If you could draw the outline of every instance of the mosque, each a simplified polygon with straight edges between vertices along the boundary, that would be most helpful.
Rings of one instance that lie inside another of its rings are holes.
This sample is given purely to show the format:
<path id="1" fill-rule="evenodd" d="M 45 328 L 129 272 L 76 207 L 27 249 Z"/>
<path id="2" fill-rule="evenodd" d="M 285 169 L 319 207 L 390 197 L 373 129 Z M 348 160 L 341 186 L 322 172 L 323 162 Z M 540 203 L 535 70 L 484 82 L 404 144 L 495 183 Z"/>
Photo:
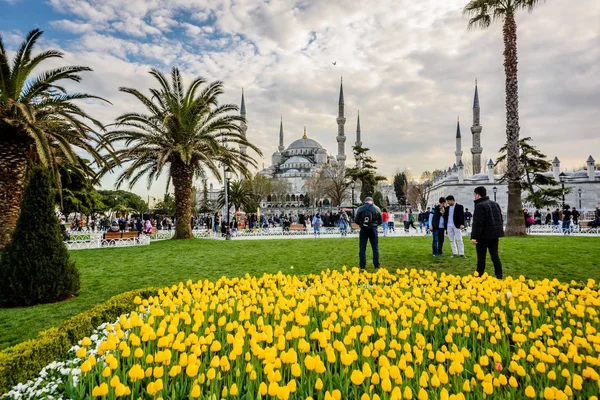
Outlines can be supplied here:
<path id="1" fill-rule="evenodd" d="M 285 180 L 291 184 L 291 191 L 282 198 L 277 199 L 271 194 L 263 205 L 264 208 L 301 208 L 305 206 L 305 199 L 307 192 L 305 185 L 308 179 L 314 176 L 319 170 L 327 165 L 345 164 L 347 158 L 345 146 L 346 142 L 345 127 L 346 122 L 344 105 L 343 82 L 340 82 L 340 88 L 338 106 L 338 115 L 336 120 L 338 128 L 336 140 L 338 144 L 337 156 L 328 155 L 328 151 L 321 146 L 317 141 L 309 137 L 305 126 L 302 137 L 293 141 L 289 146 L 285 147 L 284 140 L 283 120 L 280 121 L 279 132 L 279 145 L 276 151 L 271 156 L 271 166 L 258 172 L 257 174 L 271 178 Z M 360 135 L 360 116 L 357 120 L 356 144 L 361 146 Z M 245 117 L 245 103 L 242 95 L 241 115 Z M 329 199 L 319 199 L 318 204 L 329 205 Z"/>

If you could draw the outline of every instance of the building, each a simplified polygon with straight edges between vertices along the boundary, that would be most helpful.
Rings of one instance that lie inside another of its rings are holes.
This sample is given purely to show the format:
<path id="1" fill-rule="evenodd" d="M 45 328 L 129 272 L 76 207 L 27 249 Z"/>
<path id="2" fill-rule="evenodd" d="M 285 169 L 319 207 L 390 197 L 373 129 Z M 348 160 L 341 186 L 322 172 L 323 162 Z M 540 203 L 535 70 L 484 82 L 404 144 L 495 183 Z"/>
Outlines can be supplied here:
<path id="1" fill-rule="evenodd" d="M 465 178 L 465 168 L 462 158 L 462 138 L 459 121 L 457 120 L 455 161 L 454 165 L 445 169 L 443 174 L 432 181 L 429 196 L 429 204 L 436 204 L 439 197 L 453 195 L 459 203 L 463 204 L 468 208 L 473 205 L 473 191 L 475 187 L 480 186 L 486 187 L 489 197 L 496 200 L 503 209 L 507 208 L 508 200 L 507 183 L 500 182 L 501 176 L 494 174 L 494 162 L 490 159 L 487 163 L 486 173 L 481 171 L 481 135 L 479 96 L 476 82 L 473 107 L 473 124 L 471 128 L 473 139 L 473 145 L 471 149 L 473 164 L 473 175 L 469 178 Z M 560 184 L 564 183 L 565 188 L 571 188 L 571 193 L 565 195 L 565 204 L 585 210 L 593 210 L 600 202 L 600 171 L 596 168 L 594 158 L 590 155 L 586 162 L 587 169 L 576 171 L 561 171 L 559 158 L 555 157 L 553 161 L 553 170 L 545 173 L 546 176 L 552 177 Z M 530 205 L 524 204 L 524 208 L 534 208 Z M 523 191 L 523 197 L 527 196 L 527 192 Z"/>
<path id="2" fill-rule="evenodd" d="M 321 146 L 317 141 L 309 137 L 305 126 L 303 135 L 285 147 L 284 142 L 284 136 L 283 119 L 281 119 L 279 129 L 279 145 L 277 149 L 272 155 L 271 166 L 258 172 L 258 174 L 275 179 L 281 179 L 289 182 L 291 187 L 290 192 L 280 198 L 270 195 L 263 204 L 263 208 L 270 208 L 279 211 L 291 208 L 312 208 L 313 206 L 328 205 L 329 199 L 314 199 L 307 205 L 304 199 L 307 195 L 306 182 L 323 168 L 328 165 L 334 165 L 340 163 L 345 164 L 347 157 L 345 151 L 345 144 L 346 140 L 345 129 L 346 120 L 344 103 L 343 82 L 340 82 L 340 88 L 338 106 L 338 114 L 336 121 L 338 127 L 336 139 L 338 145 L 337 156 L 328 155 L 328 151 Z M 357 135 L 356 144 L 360 143 L 360 120 L 358 116 L 357 123 Z"/>

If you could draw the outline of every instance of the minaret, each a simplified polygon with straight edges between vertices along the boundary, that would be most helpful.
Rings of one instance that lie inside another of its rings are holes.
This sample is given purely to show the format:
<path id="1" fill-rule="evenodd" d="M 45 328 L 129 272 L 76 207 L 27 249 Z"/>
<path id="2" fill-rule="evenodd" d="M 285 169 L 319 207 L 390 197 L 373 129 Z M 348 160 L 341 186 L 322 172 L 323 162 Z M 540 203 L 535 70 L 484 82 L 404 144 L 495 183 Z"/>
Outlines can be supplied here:
<path id="1" fill-rule="evenodd" d="M 246 138 L 247 126 L 245 118 L 246 118 L 246 112 L 244 96 L 244 91 L 242 87 L 242 97 L 241 101 L 240 114 L 244 119 L 245 120 L 241 122 L 240 126 L 242 135 L 245 139 Z M 247 145 L 240 144 L 239 146 L 241 154 L 246 154 L 247 149 Z"/>
<path id="2" fill-rule="evenodd" d="M 361 135 L 360 122 L 360 115 L 358 111 L 357 123 L 356 138 L 355 146 L 360 147 L 362 147 Z M 359 160 L 358 158 L 354 161 L 356 161 L 356 167 L 357 169 L 361 168 L 360 158 Z"/>
<path id="3" fill-rule="evenodd" d="M 284 135 L 283 131 L 282 116 L 281 118 L 280 126 L 279 139 L 279 143 L 278 150 L 279 152 L 283 152 L 285 150 L 284 143 Z"/>
<path id="4" fill-rule="evenodd" d="M 344 110 L 343 87 L 343 83 L 341 79 L 340 89 L 339 102 L 339 109 L 337 121 L 338 127 L 338 134 L 336 138 L 338 143 L 338 149 L 337 162 L 345 163 L 346 158 L 345 151 L 345 144 L 346 138 L 344 132 L 344 125 L 346 120 L 344 116 Z"/>
<path id="5" fill-rule="evenodd" d="M 461 144 L 462 138 L 461 136 L 460 125 L 458 117 L 457 118 L 456 141 L 456 149 L 455 153 L 456 159 L 456 165 L 460 165 L 462 162 L 462 155 L 463 153 L 461 148 Z"/>
<path id="6" fill-rule="evenodd" d="M 471 152 L 473 156 L 473 175 L 481 173 L 481 157 L 482 149 L 480 139 L 480 135 L 482 130 L 482 126 L 480 124 L 480 108 L 479 101 L 477 83 L 477 79 L 475 83 L 475 88 L 473 110 L 473 125 L 471 129 L 473 140 L 473 147 L 471 148 Z"/>

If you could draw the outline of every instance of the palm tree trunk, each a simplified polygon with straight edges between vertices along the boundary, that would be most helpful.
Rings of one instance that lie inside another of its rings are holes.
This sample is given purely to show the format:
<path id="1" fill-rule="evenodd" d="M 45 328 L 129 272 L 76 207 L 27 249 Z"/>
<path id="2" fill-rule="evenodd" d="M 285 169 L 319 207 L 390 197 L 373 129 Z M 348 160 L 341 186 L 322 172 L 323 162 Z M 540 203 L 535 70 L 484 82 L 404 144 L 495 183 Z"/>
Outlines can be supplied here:
<path id="1" fill-rule="evenodd" d="M 173 183 L 175 195 L 175 209 L 176 225 L 174 239 L 188 239 L 193 237 L 191 226 L 192 208 L 192 188 L 193 170 L 180 160 L 174 160 L 171 166 L 171 176 Z"/>
<path id="2" fill-rule="evenodd" d="M 514 18 L 514 14 L 510 13 L 506 15 L 503 29 L 504 47 L 504 56 L 506 109 L 507 161 L 508 198 L 507 219 L 506 236 L 515 236 L 526 235 L 522 209 L 519 157 L 519 132 L 520 134 L 518 107 L 518 86 L 517 67 L 518 63 L 517 50 L 517 26 Z"/>
<path id="3" fill-rule="evenodd" d="M 27 155 L 26 146 L 13 142 L 0 141 L 0 251 L 9 243 L 11 235 L 16 226 L 17 220 L 20 213 L 20 206 L 24 191 L 27 166 Z"/>

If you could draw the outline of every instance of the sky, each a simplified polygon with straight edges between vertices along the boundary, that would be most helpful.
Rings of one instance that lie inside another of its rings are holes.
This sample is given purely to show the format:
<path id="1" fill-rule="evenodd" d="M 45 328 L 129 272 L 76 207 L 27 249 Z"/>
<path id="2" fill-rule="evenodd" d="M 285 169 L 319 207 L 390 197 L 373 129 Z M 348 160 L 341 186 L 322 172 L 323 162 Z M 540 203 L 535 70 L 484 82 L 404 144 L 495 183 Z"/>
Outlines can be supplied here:
<path id="1" fill-rule="evenodd" d="M 454 163 L 456 120 L 460 117 L 463 140 L 463 160 L 470 159 L 472 113 L 474 82 L 478 80 L 481 114 L 483 158 L 495 158 L 505 139 L 503 48 L 501 25 L 496 23 L 486 30 L 469 30 L 462 9 L 468 0 L 300 0 L 296 1 L 280 0 L 0 0 L 0 32 L 7 47 L 15 49 L 30 29 L 39 28 L 45 32 L 38 49 L 57 48 L 65 53 L 64 59 L 48 66 L 71 64 L 90 66 L 93 70 L 73 89 L 102 96 L 111 102 L 85 101 L 84 108 L 107 125 L 122 113 L 140 109 L 130 96 L 117 91 L 122 85 L 146 91 L 155 85 L 147 72 L 153 66 L 166 72 L 178 65 L 188 82 L 195 76 L 224 81 L 223 102 L 238 104 L 244 87 L 248 124 L 247 138 L 263 150 L 263 158 L 256 156 L 260 167 L 269 165 L 278 144 L 279 120 L 283 119 L 286 146 L 302 136 L 303 129 L 333 155 L 337 154 L 337 106 L 340 78 L 344 81 L 346 152 L 349 156 L 355 139 L 356 120 L 359 109 L 363 146 L 370 148 L 381 174 L 391 177 L 398 170 L 409 169 L 415 178 L 423 171 L 449 167 Z M 580 168 L 591 153 L 599 161 L 600 155 L 600 0 L 551 0 L 540 3 L 532 13 L 521 11 L 517 17 L 518 33 L 520 123 L 522 137 L 528 136 L 551 159 L 557 156 L 565 169 Z M 162 196 L 166 188 L 164 177 L 148 189 L 143 179 L 132 190 L 143 196 Z M 101 182 L 104 189 L 114 188 L 115 175 L 106 176 Z"/>

